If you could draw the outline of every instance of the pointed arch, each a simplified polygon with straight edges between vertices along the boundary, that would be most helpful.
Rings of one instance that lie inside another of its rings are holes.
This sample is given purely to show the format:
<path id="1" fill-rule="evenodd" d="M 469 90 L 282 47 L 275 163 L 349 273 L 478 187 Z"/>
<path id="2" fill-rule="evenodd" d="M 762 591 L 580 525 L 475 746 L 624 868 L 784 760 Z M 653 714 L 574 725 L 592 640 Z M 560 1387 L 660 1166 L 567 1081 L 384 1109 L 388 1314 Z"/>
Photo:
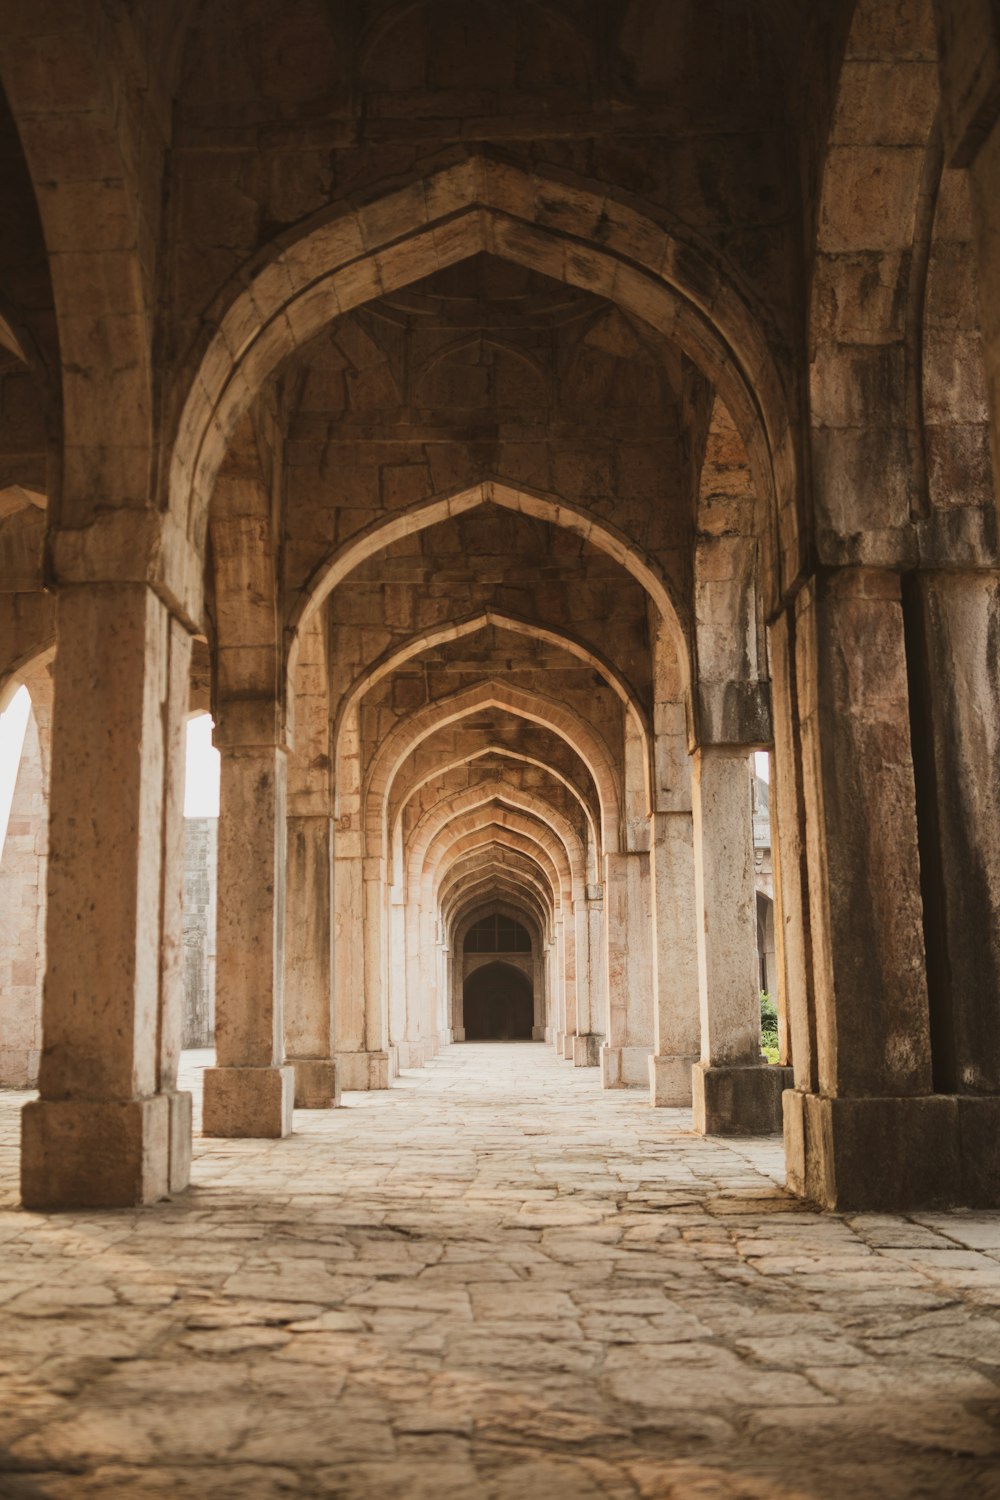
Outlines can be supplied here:
<path id="1" fill-rule="evenodd" d="M 675 341 L 723 394 L 751 454 L 760 495 L 773 515 L 776 486 L 783 507 L 797 503 L 798 463 L 789 401 L 764 323 L 751 307 L 748 293 L 723 277 L 712 253 L 686 230 L 684 239 L 619 200 L 605 188 L 531 172 L 480 150 L 363 207 L 324 211 L 277 238 L 233 277 L 208 311 L 185 386 L 174 393 L 174 418 L 169 424 L 168 506 L 178 526 L 200 546 L 214 477 L 236 423 L 281 361 L 344 312 L 484 251 L 605 297 Z"/>
<path id="2" fill-rule="evenodd" d="M 364 795 L 364 827 L 367 852 L 375 857 L 384 855 L 385 821 L 388 794 L 398 769 L 412 749 L 440 727 L 492 707 L 545 726 L 567 742 L 585 764 L 597 788 L 601 810 L 603 847 L 616 851 L 619 846 L 621 815 L 621 793 L 613 760 L 603 739 L 570 709 L 542 695 L 490 680 L 461 690 L 409 715 L 383 740 L 369 770 Z"/>

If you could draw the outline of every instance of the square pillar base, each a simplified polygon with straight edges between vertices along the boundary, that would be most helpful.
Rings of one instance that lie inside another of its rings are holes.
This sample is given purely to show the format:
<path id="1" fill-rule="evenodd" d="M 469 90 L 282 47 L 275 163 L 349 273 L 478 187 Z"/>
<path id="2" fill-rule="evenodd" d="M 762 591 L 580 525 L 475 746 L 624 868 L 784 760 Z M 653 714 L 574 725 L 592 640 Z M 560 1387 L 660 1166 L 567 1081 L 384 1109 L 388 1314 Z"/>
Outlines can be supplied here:
<path id="1" fill-rule="evenodd" d="M 572 1060 L 574 1052 L 575 1035 L 571 1033 L 564 1033 L 562 1055 L 565 1060 Z"/>
<path id="2" fill-rule="evenodd" d="M 192 1095 L 185 1091 L 173 1091 L 165 1094 L 169 1112 L 168 1184 L 170 1194 L 178 1194 L 186 1190 L 190 1183 L 192 1152 Z"/>
<path id="3" fill-rule="evenodd" d="M 532 1026 L 532 1041 L 548 1041 L 548 1034 L 546 1028 L 539 1026 Z M 464 1039 L 464 1031 L 461 1038 Z M 457 1039 L 457 1031 L 456 1038 Z"/>
<path id="4" fill-rule="evenodd" d="M 153 1203 L 168 1195 L 171 1106 L 169 1096 L 160 1094 L 141 1099 L 120 1101 L 68 1100 L 33 1100 L 22 1109 L 21 1189 L 25 1209 L 47 1211 L 66 1209 L 126 1208 Z"/>
<path id="5" fill-rule="evenodd" d="M 572 1059 L 574 1067 L 598 1067 L 600 1063 L 600 1055 L 601 1039 L 598 1034 L 590 1033 L 573 1037 L 573 1052 Z"/>
<path id="6" fill-rule="evenodd" d="M 329 1058 L 311 1059 L 286 1058 L 286 1065 L 293 1067 L 295 1080 L 294 1093 L 294 1107 L 305 1109 L 324 1109 L 338 1106 L 340 1102 L 340 1086 L 336 1062 Z"/>
<path id="7" fill-rule="evenodd" d="M 564 1056 L 564 1046 L 565 1032 L 556 1030 L 552 1035 L 552 1044 L 558 1056 Z"/>
<path id="8" fill-rule="evenodd" d="M 602 1088 L 631 1087 L 647 1087 L 649 1060 L 652 1048 L 631 1046 L 613 1047 L 606 1044 L 601 1048 L 600 1059 Z"/>
<path id="9" fill-rule="evenodd" d="M 466 1040 L 464 1027 L 455 1027 L 452 1029 L 451 1036 L 452 1040 L 457 1043 L 463 1042 Z"/>
<path id="10" fill-rule="evenodd" d="M 390 1066 L 390 1053 L 385 1051 L 346 1051 L 335 1054 L 341 1089 L 345 1091 L 366 1091 L 372 1089 L 384 1089 L 390 1086 L 391 1077 L 396 1075 L 398 1068 L 397 1062 Z"/>
<path id="11" fill-rule="evenodd" d="M 291 1133 L 295 1083 L 294 1069 L 288 1066 L 254 1067 L 223 1067 L 206 1068 L 204 1076 L 203 1136 L 232 1138 L 283 1138 Z"/>
<path id="12" fill-rule="evenodd" d="M 831 1098 L 788 1089 L 783 1096 L 788 1188 L 824 1208 L 850 1212 L 900 1212 L 965 1206 L 990 1209 L 1000 1206 L 1000 1098 L 944 1095 L 874 1098 Z"/>
<path id="13" fill-rule="evenodd" d="M 714 1065 L 699 1061 L 691 1069 L 692 1095 L 692 1127 L 697 1133 L 713 1135 L 765 1135 L 779 1133 L 782 1128 L 782 1094 L 792 1079 L 791 1069 L 765 1063 L 740 1065 Z"/>
<path id="14" fill-rule="evenodd" d="M 655 1107 L 690 1108 L 692 1104 L 692 1069 L 698 1061 L 697 1055 L 663 1055 L 655 1054 L 649 1058 L 650 1104 Z"/>

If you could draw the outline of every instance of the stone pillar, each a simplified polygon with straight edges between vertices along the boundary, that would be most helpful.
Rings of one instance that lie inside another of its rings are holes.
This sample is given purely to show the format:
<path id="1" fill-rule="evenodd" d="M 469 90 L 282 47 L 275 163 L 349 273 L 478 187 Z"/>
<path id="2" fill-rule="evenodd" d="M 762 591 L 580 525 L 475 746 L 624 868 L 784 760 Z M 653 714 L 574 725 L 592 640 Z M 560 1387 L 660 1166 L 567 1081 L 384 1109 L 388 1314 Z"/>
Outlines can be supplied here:
<path id="1" fill-rule="evenodd" d="M 654 941 L 654 1052 L 649 1061 L 650 1103 L 656 1107 L 689 1107 L 692 1101 L 692 1071 L 700 1052 L 700 1011 L 693 822 L 690 811 L 654 813 L 651 860 L 653 895 Z"/>
<path id="2" fill-rule="evenodd" d="M 601 1050 L 602 1087 L 646 1086 L 654 1031 L 653 1008 L 652 915 L 650 885 L 650 857 L 647 850 L 605 855 L 605 953 L 609 1028 L 607 1042 Z"/>
<path id="3" fill-rule="evenodd" d="M 770 802 L 775 903 L 775 943 L 778 985 L 777 1004 L 782 1062 L 792 1061 L 795 1087 L 809 1093 L 817 1088 L 816 1018 L 813 995 L 801 734 L 794 655 L 794 606 L 790 606 L 769 626 L 769 656 L 772 673 L 772 698 L 775 745 Z M 789 1185 L 804 1192 L 804 1183 L 789 1179 Z"/>
<path id="4" fill-rule="evenodd" d="M 299 1108 L 326 1108 L 338 1105 L 340 1095 L 336 1064 L 333 1056 L 332 893 L 332 849 L 331 822 L 328 816 L 306 815 L 287 818 L 287 855 L 284 972 L 285 1056 L 295 1075 L 295 1106 Z"/>
<path id="5" fill-rule="evenodd" d="M 701 1060 L 692 1068 L 693 1128 L 705 1134 L 763 1134 L 781 1129 L 780 1099 L 785 1070 L 770 1067 L 760 1055 L 760 1023 L 752 821 L 752 757 L 744 747 L 714 746 L 699 749 L 693 757 L 693 827 L 697 949 L 701 1027 Z"/>
<path id="6" fill-rule="evenodd" d="M 812 579 L 795 602 L 795 659 L 802 749 L 816 1045 L 816 1093 L 798 1086 L 784 1096 L 789 1183 L 826 1206 L 842 1209 L 902 1209 L 955 1200 L 959 1174 L 956 1101 L 932 1094 L 931 1056 L 906 659 L 899 579 L 874 569 L 850 569 Z"/>
<path id="7" fill-rule="evenodd" d="M 595 968 L 594 955 L 591 951 L 591 894 L 594 888 L 589 886 L 573 903 L 576 952 L 576 990 L 577 1028 L 573 1040 L 572 1059 L 574 1066 L 600 1066 L 600 1041 L 594 1030 L 594 984 Z"/>
<path id="8" fill-rule="evenodd" d="M 354 848 L 359 842 L 358 835 L 351 831 L 335 833 L 334 894 L 334 939 L 336 1040 L 338 1069 L 342 1090 L 361 1090 L 389 1087 L 390 1079 L 388 1049 L 372 1049 L 368 1042 L 366 1007 L 366 927 L 365 906 L 366 882 L 364 878 L 365 860 Z"/>
<path id="9" fill-rule="evenodd" d="M 575 1044 L 578 1037 L 578 981 L 576 915 L 574 900 L 564 900 L 564 908 L 566 915 L 563 926 L 565 1015 L 562 1056 L 566 1060 L 573 1061 Z"/>
<path id="10" fill-rule="evenodd" d="M 545 1019 L 548 1003 L 548 996 L 546 988 L 547 965 L 545 958 L 544 938 L 540 930 L 539 942 L 533 944 L 533 1017 L 532 1039 L 536 1041 L 544 1041 L 546 1037 Z M 456 1033 L 456 1040 L 464 1039 L 464 1029 L 460 1038 Z"/>
<path id="11" fill-rule="evenodd" d="M 186 756 L 186 734 L 191 678 L 191 638 L 179 621 L 170 620 L 164 722 L 164 763 L 163 859 L 161 879 L 161 918 L 158 1062 L 158 1089 L 169 1101 L 169 1189 L 172 1194 L 182 1191 L 189 1185 L 192 1148 L 192 1094 L 177 1088 L 178 1069 L 183 1039 L 185 1001 L 184 948 L 184 879 L 185 845 L 184 804 Z"/>
<path id="12" fill-rule="evenodd" d="M 904 596 L 928 976 L 933 1087 L 939 1093 L 959 1095 L 959 1136 L 965 1187 L 964 1200 L 983 1206 L 1000 1204 L 1000 1097 L 1000 699 L 997 692 L 996 642 L 1000 636 L 1000 575 L 984 573 L 915 573 Z"/>
<path id="13" fill-rule="evenodd" d="M 217 1066 L 205 1071 L 204 1134 L 209 1136 L 282 1137 L 291 1132 L 294 1089 L 294 1068 L 283 1066 L 283 1015 L 282 1011 L 285 850 L 286 827 L 285 806 L 286 752 L 279 746 L 221 747 L 221 777 L 218 852 L 216 1035 Z"/>
<path id="14" fill-rule="evenodd" d="M 168 611 L 154 592 L 143 584 L 80 584 L 63 586 L 58 599 L 59 648 L 54 671 L 46 971 L 39 1099 L 26 1105 L 22 1118 L 22 1194 L 27 1208 L 123 1207 L 156 1201 L 169 1191 L 171 1126 L 178 1119 L 161 1050 L 161 908 L 165 892 L 164 821 L 177 796 L 166 797 L 166 781 L 175 772 L 176 706 L 170 660 L 174 638 Z"/>
<path id="15" fill-rule="evenodd" d="M 12 799 L 5 840 L 0 851 L 0 995 L 2 999 L 2 1028 L 0 1032 L 0 1088 L 32 1089 L 36 1086 L 41 1052 L 41 1006 L 45 959 L 45 905 L 48 833 L 49 744 L 51 712 L 51 682 L 45 669 L 32 677 L 29 689 L 31 702 Z M 45 682 L 49 689 L 43 698 Z"/>

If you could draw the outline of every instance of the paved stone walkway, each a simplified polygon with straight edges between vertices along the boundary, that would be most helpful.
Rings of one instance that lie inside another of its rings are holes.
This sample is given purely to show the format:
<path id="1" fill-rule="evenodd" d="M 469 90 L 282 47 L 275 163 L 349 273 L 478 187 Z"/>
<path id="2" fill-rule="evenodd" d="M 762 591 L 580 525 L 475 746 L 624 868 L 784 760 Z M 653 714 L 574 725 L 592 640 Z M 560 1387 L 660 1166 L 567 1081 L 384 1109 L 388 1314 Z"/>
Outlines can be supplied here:
<path id="1" fill-rule="evenodd" d="M 0 1329 L 0 1497 L 195 1500 L 337 1497 L 346 1500 L 590 1500 L 793 1500 L 1000 1496 L 1000 1214 L 824 1217 L 799 1207 L 780 1190 L 781 1154 L 775 1142 L 730 1143 L 692 1138 L 683 1112 L 650 1110 L 639 1093 L 601 1093 L 594 1070 L 572 1070 L 540 1045 L 457 1046 L 389 1092 L 349 1096 L 344 1110 L 296 1115 L 297 1135 L 286 1142 L 197 1142 L 194 1189 L 179 1201 L 136 1213 L 30 1216 L 16 1208 L 16 1109 L 26 1095 L 1 1094 Z"/>

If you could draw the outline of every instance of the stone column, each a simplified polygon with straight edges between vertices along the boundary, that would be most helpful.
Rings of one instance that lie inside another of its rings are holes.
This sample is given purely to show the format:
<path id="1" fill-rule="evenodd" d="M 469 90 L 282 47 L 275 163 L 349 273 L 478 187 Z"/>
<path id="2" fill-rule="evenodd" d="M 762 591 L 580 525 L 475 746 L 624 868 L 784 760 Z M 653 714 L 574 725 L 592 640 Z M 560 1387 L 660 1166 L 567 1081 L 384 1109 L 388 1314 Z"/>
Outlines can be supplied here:
<path id="1" fill-rule="evenodd" d="M 222 746 L 218 862 L 216 993 L 216 1067 L 205 1070 L 204 1133 L 210 1136 L 281 1137 L 291 1133 L 295 1069 L 283 1066 L 283 1016 L 282 1005 L 286 815 L 285 810 L 286 753 L 282 747 L 266 746 Z"/>
<path id="2" fill-rule="evenodd" d="M 606 978 L 609 1024 L 608 1039 L 601 1051 L 602 1087 L 646 1086 L 648 1079 L 649 1059 L 653 1049 L 653 978 L 650 858 L 647 850 L 605 855 L 605 888 L 604 893 Z"/>
<path id="3" fill-rule="evenodd" d="M 701 1025 L 701 1060 L 692 1068 L 693 1128 L 705 1134 L 764 1134 L 781 1128 L 780 1099 L 785 1070 L 770 1067 L 760 1055 L 760 1023 L 752 819 L 752 757 L 746 748 L 727 746 L 701 748 L 693 757 L 693 819 L 696 929 Z"/>
<path id="4" fill-rule="evenodd" d="M 162 902 L 164 898 L 164 820 L 176 797 L 166 798 L 167 777 L 174 774 L 177 706 L 170 671 L 172 629 L 168 611 L 154 592 L 143 584 L 80 584 L 63 586 L 58 599 L 59 649 L 54 668 L 46 973 L 43 1004 L 43 1042 L 38 1099 L 26 1105 L 22 1118 L 22 1195 L 27 1208 L 123 1207 L 156 1201 L 169 1191 L 171 1121 L 177 1119 L 160 1044 Z"/>
<path id="5" fill-rule="evenodd" d="M 536 1041 L 544 1041 L 546 1037 L 545 1019 L 548 1002 L 546 987 L 547 966 L 545 959 L 544 939 L 540 932 L 539 944 L 533 944 L 533 1019 L 532 1038 Z M 464 1030 L 461 1038 L 456 1035 L 456 1040 L 464 1039 Z"/>
<path id="6" fill-rule="evenodd" d="M 562 1056 L 566 1060 L 573 1061 L 575 1043 L 578 1038 L 578 970 L 575 902 L 571 898 L 564 901 L 565 918 L 563 927 L 565 1015 Z"/>
<path id="7" fill-rule="evenodd" d="M 997 642 L 1000 637 L 1000 574 L 982 573 L 916 573 L 904 598 L 905 606 L 928 975 L 933 1084 L 936 1092 L 959 1095 L 959 1135 L 966 1186 L 964 1201 L 1000 1206 L 1000 1162 L 993 1143 L 1000 1139 L 1000 698 L 997 691 Z"/>
<path id="8" fill-rule="evenodd" d="M 328 816 L 290 816 L 287 820 L 287 859 L 284 990 L 286 1063 L 294 1068 L 296 1108 L 326 1108 L 338 1105 L 340 1092 L 333 1050 L 332 892 L 332 845 L 331 822 Z"/>
<path id="9" fill-rule="evenodd" d="M 700 1052 L 700 1013 L 693 821 L 691 811 L 659 812 L 653 815 L 653 836 L 651 856 L 654 929 L 654 1054 L 649 1060 L 650 1101 L 653 1106 L 690 1107 L 692 1100 L 692 1071 Z"/>
<path id="10" fill-rule="evenodd" d="M 805 841 L 805 803 L 801 733 L 794 655 L 794 606 L 790 606 L 769 626 L 769 656 L 772 674 L 772 705 L 775 746 L 770 800 L 775 910 L 775 942 L 778 985 L 779 1043 L 784 1033 L 783 1063 L 791 1059 L 795 1088 L 809 1093 L 817 1088 L 817 1052 L 809 909 L 808 874 Z M 804 1182 L 789 1177 L 789 1186 L 804 1193 Z"/>
<path id="11" fill-rule="evenodd" d="M 169 1103 L 169 1192 L 180 1192 L 189 1185 L 192 1147 L 192 1099 L 190 1093 L 177 1088 L 178 1069 L 183 1039 L 184 1011 L 184 869 L 185 847 L 184 802 L 186 755 L 186 730 L 190 693 L 191 665 L 191 638 L 179 621 L 170 620 L 164 740 L 164 840 L 161 885 L 161 946 L 158 1057 L 159 1089 Z"/>
<path id="12" fill-rule="evenodd" d="M 875 569 L 849 569 L 812 579 L 796 600 L 795 647 L 803 768 L 818 1092 L 790 1091 L 784 1101 L 789 1180 L 825 1206 L 847 1209 L 899 1209 L 955 1200 L 959 1172 L 956 1101 L 932 1094 L 931 1054 L 907 676 L 899 579 Z"/>
<path id="13" fill-rule="evenodd" d="M 575 1066 L 600 1066 L 600 1041 L 594 1032 L 595 978 L 596 968 L 591 946 L 591 909 L 593 893 L 600 888 L 588 887 L 573 903 L 576 949 L 577 1027 L 573 1040 L 572 1060 Z"/>

